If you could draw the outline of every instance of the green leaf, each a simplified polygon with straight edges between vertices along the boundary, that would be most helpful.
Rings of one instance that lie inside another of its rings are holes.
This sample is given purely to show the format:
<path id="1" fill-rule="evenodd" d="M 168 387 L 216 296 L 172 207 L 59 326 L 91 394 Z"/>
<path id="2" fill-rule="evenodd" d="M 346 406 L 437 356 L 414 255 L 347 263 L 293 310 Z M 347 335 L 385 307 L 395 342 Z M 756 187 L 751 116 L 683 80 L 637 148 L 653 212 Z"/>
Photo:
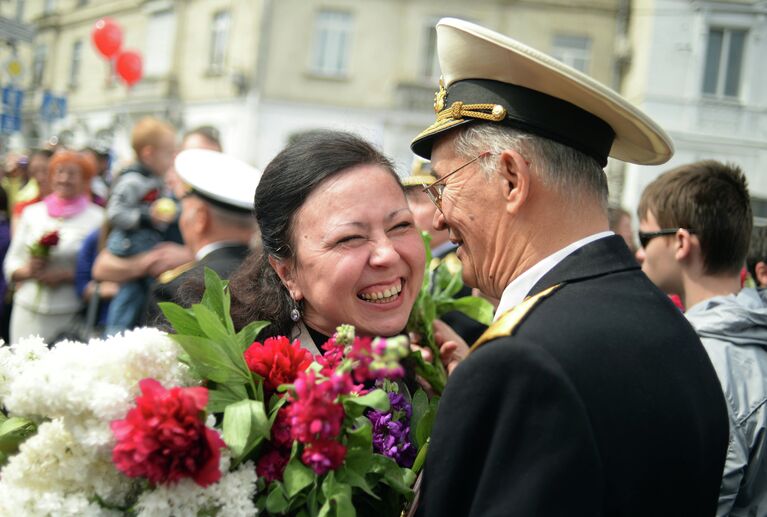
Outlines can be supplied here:
<path id="1" fill-rule="evenodd" d="M 429 408 L 429 404 L 428 397 L 424 391 L 425 390 L 419 388 L 412 398 L 412 414 L 410 424 L 410 438 L 416 445 L 419 450 L 424 444 L 418 441 L 416 435 L 416 431 L 418 424 L 422 418 L 427 412 Z"/>
<path id="2" fill-rule="evenodd" d="M 347 445 L 350 449 L 354 448 L 358 448 L 369 452 L 372 451 L 372 424 L 366 417 L 360 416 L 355 420 L 355 424 L 353 429 L 347 432 L 348 442 L 347 440 Z"/>
<path id="3" fill-rule="evenodd" d="M 383 390 L 375 389 L 363 396 L 359 397 L 352 396 L 343 399 L 344 408 L 346 413 L 354 418 L 359 417 L 366 408 L 375 409 L 381 411 L 387 411 L 390 406 L 388 395 Z"/>
<path id="4" fill-rule="evenodd" d="M 352 517 L 356 516 L 356 511 L 352 503 L 352 496 L 351 486 L 347 484 L 337 482 L 335 478 L 335 472 L 331 471 L 326 477 L 322 484 L 322 491 L 326 498 L 326 502 L 320 510 L 320 515 L 335 515 L 339 517 Z"/>
<path id="5" fill-rule="evenodd" d="M 399 467 L 393 459 L 377 454 L 373 456 L 373 462 L 372 471 L 383 474 L 382 482 L 388 485 L 398 492 L 408 496 L 412 493 L 409 482 L 414 478 L 410 469 Z"/>
<path id="6" fill-rule="evenodd" d="M 20 444 L 35 433 L 36 427 L 34 423 L 27 419 L 16 417 L 12 417 L 4 420 L 0 425 L 0 452 L 7 454 L 11 454 L 16 452 Z"/>
<path id="7" fill-rule="evenodd" d="M 158 305 L 162 312 L 177 334 L 182 334 L 194 336 L 203 337 L 204 334 L 191 311 L 171 302 L 159 302 Z"/>
<path id="8" fill-rule="evenodd" d="M 225 289 L 225 284 L 217 273 L 208 267 L 205 267 L 204 272 L 205 291 L 201 300 L 201 304 L 214 312 L 223 324 L 225 317 L 224 307 Z"/>
<path id="9" fill-rule="evenodd" d="M 210 339 L 221 342 L 226 340 L 231 336 L 216 313 L 208 307 L 202 304 L 194 304 L 192 309 L 199 325 L 202 330 Z"/>
<path id="10" fill-rule="evenodd" d="M 288 498 L 292 499 L 297 494 L 302 490 L 313 483 L 315 479 L 315 474 L 311 469 L 303 464 L 297 456 L 291 459 L 285 469 L 283 477 L 285 487 Z"/>
<path id="11" fill-rule="evenodd" d="M 460 268 L 456 273 L 451 273 L 448 265 L 443 261 L 437 268 L 434 274 L 435 278 L 433 292 L 434 296 L 440 298 L 450 298 L 460 291 L 463 286 L 462 274 Z"/>
<path id="12" fill-rule="evenodd" d="M 270 324 L 268 321 L 254 321 L 244 327 L 236 334 L 236 338 L 240 346 L 242 353 L 254 342 L 255 342 L 258 335 L 264 328 Z"/>
<path id="13" fill-rule="evenodd" d="M 248 395 L 244 385 L 230 384 L 220 384 L 214 389 L 208 389 L 208 404 L 205 409 L 209 413 L 222 413 L 228 405 L 235 403 L 248 398 Z"/>
<path id="14" fill-rule="evenodd" d="M 358 449 L 349 449 L 343 465 L 336 473 L 339 481 L 359 488 L 376 499 L 380 498 L 375 494 L 365 478 L 372 463 L 372 456 L 369 451 Z"/>
<path id="15" fill-rule="evenodd" d="M 468 296 L 457 299 L 440 302 L 437 307 L 437 314 L 440 316 L 451 311 L 460 311 L 469 317 L 482 323 L 488 325 L 492 322 L 493 314 L 494 310 L 492 304 L 483 298 L 472 296 Z"/>
<path id="16" fill-rule="evenodd" d="M 437 413 L 439 402 L 439 397 L 434 397 L 430 402 L 428 411 L 424 414 L 418 423 L 416 431 L 416 439 L 418 444 L 425 444 L 428 438 L 430 437 L 434 421 Z"/>
<path id="17" fill-rule="evenodd" d="M 266 509 L 269 514 L 283 514 L 288 508 L 289 504 L 281 482 L 273 481 L 269 488 L 269 493 L 266 502 Z"/>
<path id="18" fill-rule="evenodd" d="M 243 400 L 227 406 L 224 412 L 223 427 L 223 438 L 238 463 L 250 453 L 262 440 L 270 438 L 270 424 L 265 412 L 262 402 L 251 400 Z"/>
<path id="19" fill-rule="evenodd" d="M 219 383 L 250 383 L 250 377 L 238 365 L 233 364 L 229 356 L 219 344 L 207 338 L 188 335 L 179 334 L 172 336 L 181 346 L 188 355 L 192 366 L 203 378 Z"/>

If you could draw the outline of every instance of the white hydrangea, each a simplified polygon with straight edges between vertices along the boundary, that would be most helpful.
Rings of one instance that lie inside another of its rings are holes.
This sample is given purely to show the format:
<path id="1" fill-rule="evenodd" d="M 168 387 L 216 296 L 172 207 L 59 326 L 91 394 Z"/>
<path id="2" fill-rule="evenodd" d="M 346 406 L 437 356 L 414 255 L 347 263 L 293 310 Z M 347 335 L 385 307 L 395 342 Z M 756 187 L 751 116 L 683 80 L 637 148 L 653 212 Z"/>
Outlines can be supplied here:
<path id="1" fill-rule="evenodd" d="M 96 500 L 104 501 L 110 507 L 123 507 L 134 500 L 141 481 L 128 478 L 117 471 L 110 457 L 115 441 L 109 422 L 125 417 L 140 393 L 138 382 L 145 378 L 153 378 L 167 388 L 197 384 L 187 366 L 179 362 L 180 346 L 163 332 L 149 327 L 132 331 L 104 340 L 92 340 L 89 344 L 67 341 L 59 343 L 49 350 L 41 338 L 30 338 L 10 347 L 0 347 L 0 401 L 11 414 L 41 422 L 35 435 L 26 440 L 0 473 L 0 515 L 29 516 L 110 516 L 122 513 L 102 507 Z M 225 473 L 218 483 L 203 489 L 188 478 L 170 487 L 160 487 L 142 494 L 133 508 L 144 516 L 197 515 L 201 509 L 219 516 L 250 516 L 255 514 L 256 471 L 251 462 L 229 473 L 230 458 L 222 451 L 221 471 Z M 215 419 L 209 416 L 207 424 L 212 427 Z"/>
<path id="2" fill-rule="evenodd" d="M 249 517 L 258 514 L 253 500 L 256 492 L 257 477 L 254 464 L 249 461 L 232 472 L 225 473 L 218 482 L 205 488 L 201 487 L 188 478 L 172 486 L 164 486 L 142 493 L 135 506 L 139 517 L 160 517 L 196 515 L 207 512 L 218 517 Z M 222 461 L 222 470 L 226 472 L 228 461 Z"/>
<path id="3" fill-rule="evenodd" d="M 3 468 L 0 483 L 0 515 L 16 515 L 20 512 L 27 512 L 31 515 L 80 515 L 84 514 L 105 515 L 94 511 L 100 508 L 88 502 L 96 495 L 111 504 L 124 504 L 135 483 L 118 472 L 112 463 L 109 455 L 85 447 L 76 441 L 65 427 L 61 418 L 40 424 L 36 434 L 22 444 L 18 453 L 11 457 L 7 465 Z M 3 512 L 5 506 L 16 511 L 12 513 Z"/>
<path id="4" fill-rule="evenodd" d="M 10 346 L 0 345 L 0 404 L 4 401 L 10 392 L 11 381 L 19 376 L 22 371 L 29 367 L 31 363 L 35 363 L 46 356 L 49 352 L 48 347 L 40 336 L 31 336 L 20 341 L 16 344 Z"/>
<path id="5" fill-rule="evenodd" d="M 165 386 L 187 386 L 194 383 L 186 366 L 177 360 L 182 348 L 166 334 L 156 329 L 142 328 L 104 340 L 93 339 L 89 344 L 67 341 L 59 343 L 33 363 L 28 362 L 11 380 L 4 402 L 9 411 L 16 416 L 59 418 L 65 419 L 70 431 L 89 445 L 96 447 L 105 445 L 110 438 L 108 422 L 125 416 L 139 394 L 138 382 L 145 378 L 153 378 Z"/>

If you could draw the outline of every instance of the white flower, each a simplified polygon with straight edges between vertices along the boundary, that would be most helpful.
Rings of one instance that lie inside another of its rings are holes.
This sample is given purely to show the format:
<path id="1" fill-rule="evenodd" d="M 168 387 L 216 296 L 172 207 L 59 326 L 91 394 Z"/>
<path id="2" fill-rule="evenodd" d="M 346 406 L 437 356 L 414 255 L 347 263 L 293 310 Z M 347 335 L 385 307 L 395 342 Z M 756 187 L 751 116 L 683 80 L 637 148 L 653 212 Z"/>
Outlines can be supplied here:
<path id="1" fill-rule="evenodd" d="M 0 403 L 4 400 L 10 391 L 10 385 L 12 380 L 20 375 L 22 371 L 29 367 L 30 363 L 34 363 L 45 357 L 49 352 L 47 346 L 39 336 L 31 336 L 20 341 L 16 344 L 10 346 L 0 345 Z"/>
<path id="2" fill-rule="evenodd" d="M 184 479 L 172 486 L 162 486 L 142 494 L 135 506 L 140 517 L 160 517 L 196 515 L 200 512 L 209 512 L 219 517 L 248 517 L 258 514 L 253 501 L 256 491 L 257 477 L 253 463 L 247 462 L 234 471 L 226 473 L 216 484 L 203 488 L 189 479 Z M 228 464 L 228 459 L 224 459 L 222 454 L 222 471 Z"/>
<path id="3" fill-rule="evenodd" d="M 70 514 L 63 508 L 55 511 L 57 503 L 74 509 L 72 514 L 83 513 L 81 501 L 87 502 L 96 495 L 112 504 L 124 504 L 134 484 L 115 469 L 110 456 L 88 448 L 77 442 L 64 426 L 62 420 L 58 419 L 40 425 L 36 434 L 21 444 L 19 452 L 12 457 L 2 471 L 0 486 L 0 506 L 11 503 L 5 502 L 6 496 L 21 508 L 36 508 L 39 514 Z"/>
<path id="4" fill-rule="evenodd" d="M 156 329 L 142 328 L 105 340 L 94 339 L 88 344 L 69 341 L 61 342 L 34 363 L 13 374 L 4 404 L 15 416 L 64 418 L 71 431 L 89 445 L 97 447 L 105 444 L 109 421 L 123 417 L 134 404 L 134 399 L 139 393 L 138 382 L 145 378 L 154 378 L 165 386 L 194 385 L 187 366 L 177 360 L 182 349 L 166 334 Z"/>

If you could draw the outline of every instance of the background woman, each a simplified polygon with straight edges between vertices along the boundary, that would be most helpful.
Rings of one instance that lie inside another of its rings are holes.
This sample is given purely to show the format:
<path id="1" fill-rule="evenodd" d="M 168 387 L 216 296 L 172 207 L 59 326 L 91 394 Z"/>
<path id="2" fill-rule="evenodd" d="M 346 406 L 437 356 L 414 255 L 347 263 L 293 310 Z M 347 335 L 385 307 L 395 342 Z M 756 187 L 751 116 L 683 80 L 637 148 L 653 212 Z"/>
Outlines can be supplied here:
<path id="1" fill-rule="evenodd" d="M 255 195 L 255 214 L 261 230 L 262 251 L 252 254 L 231 280 L 232 315 L 238 328 L 256 320 L 269 320 L 272 324 L 264 331 L 268 335 L 283 335 L 300 338 L 303 346 L 314 352 L 343 323 L 353 324 L 360 335 L 394 335 L 403 331 L 421 285 L 424 269 L 424 249 L 401 185 L 390 161 L 363 139 L 343 132 L 321 131 L 308 134 L 286 148 L 266 167 Z"/>
<path id="2" fill-rule="evenodd" d="M 95 164 L 83 154 L 67 151 L 60 151 L 53 156 L 49 165 L 51 193 L 40 202 L 27 207 L 23 212 L 4 264 L 4 271 L 7 279 L 17 283 L 10 326 L 10 338 L 13 343 L 29 335 L 38 334 L 48 342 L 52 341 L 70 322 L 81 306 L 81 301 L 74 288 L 74 269 L 77 252 L 88 233 L 103 223 L 103 209 L 90 202 L 88 196 L 88 184 L 95 171 Z M 30 248 L 44 235 L 53 231 L 58 231 L 59 242 L 51 248 L 48 258 L 33 257 Z"/>

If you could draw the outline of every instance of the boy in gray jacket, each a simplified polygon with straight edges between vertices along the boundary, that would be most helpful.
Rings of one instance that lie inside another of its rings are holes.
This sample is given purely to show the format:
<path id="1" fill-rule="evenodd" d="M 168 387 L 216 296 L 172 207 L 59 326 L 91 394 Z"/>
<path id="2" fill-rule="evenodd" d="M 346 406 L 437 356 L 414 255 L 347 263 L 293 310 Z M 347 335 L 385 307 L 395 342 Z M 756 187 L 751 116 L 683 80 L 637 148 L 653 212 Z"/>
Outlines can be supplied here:
<path id="1" fill-rule="evenodd" d="M 116 256 L 127 257 L 149 250 L 164 239 L 164 231 L 175 216 L 156 209 L 164 186 L 163 176 L 173 163 L 175 152 L 175 131 L 172 126 L 156 118 L 146 117 L 137 122 L 132 131 L 131 141 L 138 162 L 123 170 L 118 177 L 107 205 L 107 215 L 111 231 L 105 247 Z M 134 327 L 145 306 L 151 278 L 142 278 L 121 285 L 119 292 L 111 302 L 107 316 L 107 335 Z"/>
<path id="2" fill-rule="evenodd" d="M 685 165 L 665 173 L 648 185 L 641 197 L 638 212 L 640 223 L 639 239 L 643 247 L 636 253 L 643 270 L 666 293 L 678 293 L 687 309 L 685 315 L 700 337 L 720 380 L 728 406 L 730 422 L 730 439 L 719 499 L 717 515 L 750 516 L 767 515 L 767 297 L 765 291 L 741 287 L 740 272 L 744 265 L 751 235 L 752 215 L 746 179 L 738 167 L 709 160 Z"/>

